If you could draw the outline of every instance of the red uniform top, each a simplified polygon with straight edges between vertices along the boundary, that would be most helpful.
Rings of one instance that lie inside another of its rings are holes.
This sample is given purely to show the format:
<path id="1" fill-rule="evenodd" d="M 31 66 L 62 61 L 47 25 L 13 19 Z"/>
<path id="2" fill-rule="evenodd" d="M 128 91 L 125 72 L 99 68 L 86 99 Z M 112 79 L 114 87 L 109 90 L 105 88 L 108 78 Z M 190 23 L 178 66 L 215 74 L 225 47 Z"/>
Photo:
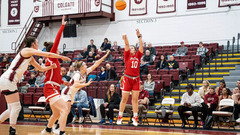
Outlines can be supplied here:
<path id="1" fill-rule="evenodd" d="M 144 53 L 142 53 L 138 50 L 136 54 L 132 56 L 130 53 L 130 50 L 126 51 L 124 51 L 124 55 L 125 67 L 125 74 L 133 77 L 139 76 L 140 72 L 140 61 L 143 54 Z"/>
<path id="2" fill-rule="evenodd" d="M 45 66 L 50 66 L 50 65 L 55 63 L 57 67 L 57 68 L 52 69 L 47 71 L 45 75 L 45 78 L 44 83 L 46 83 L 48 81 L 52 81 L 58 83 L 59 85 L 63 83 L 64 81 L 62 79 L 61 72 L 61 68 L 58 58 L 49 58 L 47 57 L 46 59 Z M 50 52 L 55 53 L 57 53 L 58 48 L 61 36 L 64 29 L 65 25 L 61 25 L 61 26 L 58 32 L 53 45 L 50 51 Z"/>
<path id="3" fill-rule="evenodd" d="M 206 95 L 205 96 L 204 101 L 207 105 L 207 103 L 214 104 L 218 104 L 218 99 L 219 99 L 217 94 L 216 93 L 212 94 L 210 94 L 210 92 Z"/>

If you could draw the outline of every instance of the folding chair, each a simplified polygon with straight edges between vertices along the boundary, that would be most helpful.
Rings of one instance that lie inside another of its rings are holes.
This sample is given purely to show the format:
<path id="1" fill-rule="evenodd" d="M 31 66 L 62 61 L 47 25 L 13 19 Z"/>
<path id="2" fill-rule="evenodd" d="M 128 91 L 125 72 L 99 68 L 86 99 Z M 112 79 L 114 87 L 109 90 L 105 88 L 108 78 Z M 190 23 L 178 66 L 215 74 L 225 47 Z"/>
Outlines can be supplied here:
<path id="1" fill-rule="evenodd" d="M 175 99 L 171 98 L 164 98 L 161 103 L 161 105 L 169 105 L 167 104 L 172 105 L 173 109 L 171 110 L 166 110 L 166 114 L 169 114 L 170 116 L 170 121 L 168 122 L 170 127 L 170 124 L 173 124 L 175 127 L 174 119 L 173 121 L 173 116 L 175 105 Z M 161 118 L 163 121 L 162 110 L 155 110 L 156 115 L 157 113 L 157 118 L 155 120 L 154 127 L 157 121 L 158 119 L 161 126 L 163 122 L 160 122 Z"/>
<path id="2" fill-rule="evenodd" d="M 229 124 L 228 125 L 228 126 L 230 130 L 231 124 L 234 126 L 232 126 L 234 129 L 235 130 L 234 124 L 232 122 L 232 117 L 234 113 L 234 108 L 235 110 L 234 105 L 234 100 L 230 99 L 222 99 L 219 104 L 220 107 L 225 106 L 229 106 L 233 107 L 233 112 L 219 111 L 214 111 L 212 112 L 213 118 L 214 121 L 215 119 L 219 130 L 220 125 L 219 124 L 220 122 L 218 121 L 220 120 L 215 117 L 222 117 L 229 118 L 229 122 L 224 122 Z"/>
<path id="3" fill-rule="evenodd" d="M 47 104 L 44 96 L 42 96 L 42 98 L 41 96 L 35 104 L 35 106 L 29 106 L 28 109 L 31 110 L 31 113 L 28 120 L 30 120 L 31 116 L 34 115 L 34 118 L 37 119 L 36 117 L 36 113 L 35 115 L 34 111 L 41 111 L 41 115 L 39 119 L 38 120 L 39 122 L 43 115 L 45 119 L 47 122 L 47 119 L 45 115 L 44 114 L 45 109 L 46 111 L 46 107 L 48 103 Z M 44 107 L 40 106 L 37 106 L 38 103 L 45 103 L 45 106 Z"/>
<path id="4" fill-rule="evenodd" d="M 115 109 L 114 107 L 113 112 L 114 114 L 118 114 L 114 116 L 116 116 L 116 120 L 115 121 L 113 117 L 113 120 L 116 124 L 118 115 L 119 112 L 119 109 Z M 109 111 L 109 108 L 106 108 L 105 111 L 106 115 Z"/>

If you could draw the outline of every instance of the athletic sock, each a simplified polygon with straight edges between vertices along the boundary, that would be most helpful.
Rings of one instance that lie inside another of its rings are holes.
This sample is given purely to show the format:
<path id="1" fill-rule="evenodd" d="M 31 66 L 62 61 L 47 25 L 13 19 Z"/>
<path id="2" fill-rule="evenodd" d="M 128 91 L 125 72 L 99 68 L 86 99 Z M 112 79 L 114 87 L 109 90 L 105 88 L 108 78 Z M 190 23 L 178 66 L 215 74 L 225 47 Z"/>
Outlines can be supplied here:
<path id="1" fill-rule="evenodd" d="M 137 117 L 138 115 L 138 113 L 134 113 L 134 117 Z"/>
<path id="2" fill-rule="evenodd" d="M 46 127 L 46 131 L 50 133 L 52 130 L 52 128 L 50 128 Z"/>
<path id="3" fill-rule="evenodd" d="M 121 116 L 122 118 L 123 112 L 119 112 L 119 116 Z"/>
<path id="4" fill-rule="evenodd" d="M 62 135 L 66 132 L 64 131 L 60 131 L 60 134 L 58 135 Z"/>

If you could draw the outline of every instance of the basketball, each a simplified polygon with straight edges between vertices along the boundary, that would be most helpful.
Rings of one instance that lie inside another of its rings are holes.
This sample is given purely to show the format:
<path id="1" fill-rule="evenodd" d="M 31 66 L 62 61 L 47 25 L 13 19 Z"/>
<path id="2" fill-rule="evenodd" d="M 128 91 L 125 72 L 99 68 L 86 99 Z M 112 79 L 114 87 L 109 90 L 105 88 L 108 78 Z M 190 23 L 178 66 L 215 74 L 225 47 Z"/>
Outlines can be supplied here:
<path id="1" fill-rule="evenodd" d="M 124 10 L 126 8 L 126 4 L 125 0 L 117 0 L 115 4 L 116 9 L 118 9 L 120 11 Z"/>

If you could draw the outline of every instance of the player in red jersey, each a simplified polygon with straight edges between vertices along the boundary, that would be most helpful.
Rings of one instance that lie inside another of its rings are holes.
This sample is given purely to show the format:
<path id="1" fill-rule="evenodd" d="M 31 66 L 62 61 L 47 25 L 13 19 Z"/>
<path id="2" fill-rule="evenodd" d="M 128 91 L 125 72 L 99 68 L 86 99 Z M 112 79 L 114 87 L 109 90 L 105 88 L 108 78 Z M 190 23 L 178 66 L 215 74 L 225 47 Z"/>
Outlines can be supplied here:
<path id="1" fill-rule="evenodd" d="M 44 82 L 45 84 L 43 92 L 47 102 L 49 102 L 52 110 L 52 114 L 50 118 L 47 127 L 40 133 L 45 134 L 51 134 L 53 124 L 54 124 L 56 120 L 59 120 L 60 130 L 60 135 L 64 135 L 65 134 L 66 120 L 68 115 L 67 110 L 67 103 L 60 97 L 60 93 L 59 89 L 61 84 L 68 85 L 69 85 L 69 82 L 65 82 L 62 80 L 60 63 L 59 63 L 58 59 L 50 58 L 47 57 L 45 60 L 46 61 L 45 66 L 47 66 L 52 64 L 56 64 L 57 68 L 50 70 L 46 71 L 46 76 Z M 55 39 L 54 43 L 50 42 L 46 42 L 44 43 L 47 52 L 58 53 L 59 53 L 58 48 L 61 36 L 64 29 L 66 23 L 68 23 L 64 20 L 66 16 L 62 16 L 62 24 L 59 30 Z"/>
<path id="2" fill-rule="evenodd" d="M 143 54 L 143 46 L 142 37 L 138 29 L 136 30 L 137 38 L 138 36 L 140 46 L 138 52 L 135 46 L 130 46 L 129 48 L 129 44 L 126 33 L 123 35 L 123 39 L 125 43 L 124 59 L 125 63 L 125 71 L 121 86 L 122 94 L 122 99 L 120 104 L 120 108 L 117 123 L 118 125 L 122 123 L 122 118 L 123 112 L 127 103 L 130 92 L 132 92 L 132 96 L 133 112 L 134 116 L 132 117 L 133 125 L 136 126 L 138 125 L 138 99 L 140 88 L 140 76 L 139 78 L 140 72 L 140 61 Z"/>

